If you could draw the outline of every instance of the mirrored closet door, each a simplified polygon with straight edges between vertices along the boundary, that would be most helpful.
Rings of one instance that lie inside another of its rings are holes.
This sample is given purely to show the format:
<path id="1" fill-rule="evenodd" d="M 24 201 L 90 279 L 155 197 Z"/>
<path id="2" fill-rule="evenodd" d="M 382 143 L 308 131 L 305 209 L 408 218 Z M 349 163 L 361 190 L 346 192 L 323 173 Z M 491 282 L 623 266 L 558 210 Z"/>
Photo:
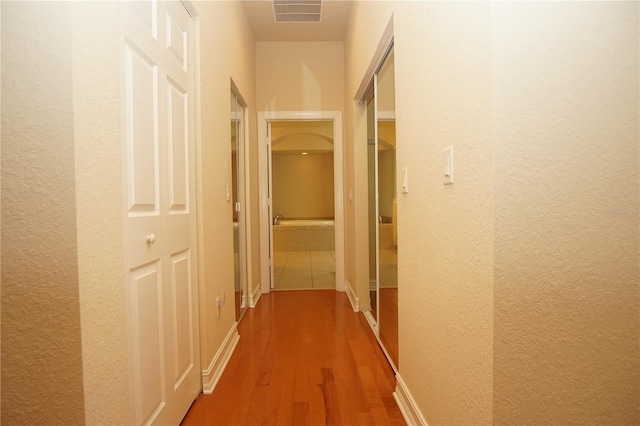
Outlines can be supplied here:
<path id="1" fill-rule="evenodd" d="M 231 184 L 227 189 L 227 196 L 230 200 L 233 218 L 233 245 L 234 267 L 234 297 L 237 322 L 241 319 L 247 308 L 248 294 L 247 284 L 246 229 L 244 193 L 244 165 L 245 107 L 241 97 L 232 89 L 230 110 L 231 114 L 230 124 L 231 130 Z"/>
<path id="2" fill-rule="evenodd" d="M 367 138 L 369 197 L 369 264 L 371 315 L 375 321 L 374 329 L 381 344 L 389 359 L 396 368 L 398 367 L 398 287 L 397 250 L 398 246 L 397 229 L 398 218 L 397 211 L 396 141 L 395 120 L 395 81 L 393 48 L 391 48 L 374 76 L 373 83 L 373 93 L 367 102 L 367 119 L 368 133 Z"/>

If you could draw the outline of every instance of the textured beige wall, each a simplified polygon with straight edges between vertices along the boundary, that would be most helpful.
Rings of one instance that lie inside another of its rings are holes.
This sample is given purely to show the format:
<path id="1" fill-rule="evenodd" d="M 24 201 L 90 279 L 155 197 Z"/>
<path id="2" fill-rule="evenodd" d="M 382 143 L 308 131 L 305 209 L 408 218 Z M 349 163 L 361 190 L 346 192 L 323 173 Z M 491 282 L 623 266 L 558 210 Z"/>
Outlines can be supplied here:
<path id="1" fill-rule="evenodd" d="M 36 3 L 2 2 L 2 236 L 2 382 L 1 421 L 5 424 L 81 424 L 85 422 L 84 409 L 76 237 L 76 219 L 71 58 L 72 54 L 71 7 L 69 3 Z"/>
<path id="2" fill-rule="evenodd" d="M 495 161 L 495 251 L 494 422 L 504 424 L 520 424 L 532 421 L 543 424 L 638 424 L 640 420 L 638 297 L 638 119 L 639 97 L 638 2 L 596 2 L 574 3 L 553 2 L 548 4 L 493 4 L 492 11 L 494 147 Z"/>
<path id="3" fill-rule="evenodd" d="M 305 156 L 298 154 L 273 154 L 272 159 L 272 169 L 273 209 L 274 215 L 282 215 L 286 218 L 319 218 L 334 217 L 334 181 L 333 154 L 329 153 L 322 154 L 310 154 Z"/>
<path id="4" fill-rule="evenodd" d="M 9 424 L 19 423 L 40 424 L 127 424 L 129 419 L 121 207 L 118 39 L 118 3 L 9 3 L 2 3 L 3 39 L 15 41 L 2 54 L 3 110 L 2 275 L 2 340 L 2 420 Z M 224 194 L 225 183 L 230 181 L 228 104 L 231 76 L 250 107 L 250 134 L 255 135 L 255 57 L 252 38 L 240 4 L 228 3 L 195 3 L 201 15 L 202 101 L 202 178 L 198 202 L 204 225 L 199 231 L 201 264 L 202 365 L 206 368 L 235 320 L 232 302 L 225 306 L 218 321 L 212 308 L 216 296 L 226 291 L 229 302 L 233 298 L 231 220 Z M 252 269 L 259 272 L 258 217 L 253 217 Z M 257 212 L 257 174 L 250 174 L 252 211 Z M 255 136 L 250 141 L 250 171 L 258 169 Z M 32 283 L 27 294 L 24 286 L 11 286 L 15 282 Z M 34 258 L 41 262 L 37 273 L 32 267 Z"/>
<path id="5" fill-rule="evenodd" d="M 225 185 L 231 182 L 231 154 L 229 117 L 230 77 L 234 81 L 244 99 L 248 103 L 250 132 L 250 174 L 257 169 L 257 158 L 255 106 L 255 53 L 252 33 L 248 26 L 242 4 L 238 2 L 197 2 L 196 7 L 200 16 L 200 81 L 202 122 L 200 128 L 201 143 L 199 154 L 201 161 L 198 188 L 198 215 L 202 218 L 203 226 L 198 232 L 199 256 L 201 355 L 202 368 L 206 369 L 235 321 L 233 298 L 234 290 L 232 212 L 230 204 L 226 199 Z M 249 221 L 251 227 L 252 289 L 259 284 L 254 280 L 259 280 L 259 236 L 257 175 L 250 175 L 250 202 L 252 215 Z M 216 297 L 226 294 L 226 304 L 221 310 L 220 318 L 216 318 Z"/>
<path id="6" fill-rule="evenodd" d="M 493 327 L 493 167 L 491 140 L 491 74 L 490 6 L 488 2 L 469 3 L 417 2 L 399 4 L 394 13 L 395 43 L 397 154 L 398 168 L 409 167 L 409 193 L 398 196 L 399 336 L 400 374 L 413 394 L 430 424 L 490 423 L 492 419 Z M 454 145 L 454 185 L 443 185 L 442 149 Z"/>
<path id="7" fill-rule="evenodd" d="M 123 247 L 121 173 L 119 46 L 118 41 L 118 6 L 116 2 L 74 2 L 72 7 L 73 27 L 73 89 L 78 255 L 78 269 L 80 285 L 80 306 L 82 330 L 82 357 L 84 377 L 85 420 L 88 425 L 125 424 L 129 422 L 128 370 Z"/>
<path id="8" fill-rule="evenodd" d="M 429 424 L 520 423 L 637 423 L 639 394 L 638 187 L 638 43 L 638 2 L 524 3 L 371 2 L 355 3 L 345 44 L 347 103 L 353 95 L 389 17 L 394 13 L 396 66 L 398 167 L 409 166 L 409 194 L 399 196 L 399 257 L 400 372 Z M 356 204 L 347 214 L 355 230 L 347 255 L 355 258 L 356 268 L 347 270 L 349 279 L 355 275 L 361 297 L 361 279 L 367 275 L 356 254 L 366 252 L 366 229 L 356 228 L 366 218 L 366 132 L 363 107 L 348 104 L 346 115 L 349 165 L 347 185 L 356 185 Z M 455 185 L 442 186 L 442 148 L 454 144 Z"/>
<path id="9" fill-rule="evenodd" d="M 256 42 L 256 61 L 257 103 L 259 111 L 343 111 L 344 93 L 343 42 Z"/>

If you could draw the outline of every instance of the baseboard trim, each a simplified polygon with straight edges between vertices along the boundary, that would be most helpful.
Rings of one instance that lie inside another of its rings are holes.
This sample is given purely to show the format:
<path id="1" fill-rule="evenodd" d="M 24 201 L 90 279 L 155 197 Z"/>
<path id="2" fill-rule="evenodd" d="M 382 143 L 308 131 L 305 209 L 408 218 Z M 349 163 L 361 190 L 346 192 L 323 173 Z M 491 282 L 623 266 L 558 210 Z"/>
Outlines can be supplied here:
<path id="1" fill-rule="evenodd" d="M 252 294 L 250 295 L 249 300 L 249 304 L 250 308 L 255 308 L 262 293 L 261 292 L 261 283 L 259 283 L 256 287 Z"/>
<path id="2" fill-rule="evenodd" d="M 425 420 L 409 390 L 399 374 L 396 374 L 396 388 L 393 396 L 407 424 L 413 426 L 428 426 L 426 420 Z"/>
<path id="3" fill-rule="evenodd" d="M 348 280 L 347 281 L 346 279 L 345 284 L 347 295 L 351 303 L 354 312 L 359 312 L 360 310 L 359 298 L 357 297 Z"/>
<path id="4" fill-rule="evenodd" d="M 237 331 L 237 322 L 234 323 L 217 352 L 214 356 L 208 368 L 202 372 L 203 393 L 208 395 L 212 393 L 216 386 L 230 359 L 236 347 L 240 337 Z"/>

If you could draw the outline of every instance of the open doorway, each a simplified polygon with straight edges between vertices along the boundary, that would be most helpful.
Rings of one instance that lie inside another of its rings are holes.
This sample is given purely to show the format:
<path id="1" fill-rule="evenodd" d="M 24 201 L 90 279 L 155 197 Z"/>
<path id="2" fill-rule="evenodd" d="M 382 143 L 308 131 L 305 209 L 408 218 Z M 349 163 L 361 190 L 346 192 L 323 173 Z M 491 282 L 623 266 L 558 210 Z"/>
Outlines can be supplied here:
<path id="1" fill-rule="evenodd" d="M 261 214 L 262 292 L 290 289 L 333 289 L 344 292 L 344 244 L 342 128 L 340 112 L 315 113 L 301 112 L 259 113 Z"/>
<path id="2" fill-rule="evenodd" d="M 272 285 L 272 290 L 335 289 L 335 238 L 333 121 L 279 121 L 271 124 L 271 145 L 272 223 L 274 275 Z"/>

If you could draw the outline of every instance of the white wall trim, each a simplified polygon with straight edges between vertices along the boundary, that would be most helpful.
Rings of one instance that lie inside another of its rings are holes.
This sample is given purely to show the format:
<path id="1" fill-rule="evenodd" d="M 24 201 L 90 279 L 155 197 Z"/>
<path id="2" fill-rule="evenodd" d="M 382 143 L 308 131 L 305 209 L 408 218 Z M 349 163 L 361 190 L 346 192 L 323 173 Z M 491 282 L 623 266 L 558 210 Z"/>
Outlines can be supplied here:
<path id="1" fill-rule="evenodd" d="M 409 390 L 399 374 L 396 374 L 396 389 L 393 395 L 400 410 L 407 424 L 413 426 L 428 426 L 426 421 Z"/>
<path id="2" fill-rule="evenodd" d="M 237 331 L 237 322 L 234 323 L 219 349 L 217 351 L 207 369 L 202 371 L 203 394 L 211 394 L 215 388 L 231 357 L 236 347 L 240 337 Z"/>
<path id="3" fill-rule="evenodd" d="M 249 304 L 250 308 L 255 308 L 262 293 L 261 292 L 261 284 L 259 283 L 256 287 L 252 294 L 250 295 Z"/>
<path id="4" fill-rule="evenodd" d="M 347 295 L 351 303 L 354 312 L 359 312 L 360 310 L 360 306 L 359 299 L 356 295 L 348 280 L 345 280 L 345 286 Z"/>

